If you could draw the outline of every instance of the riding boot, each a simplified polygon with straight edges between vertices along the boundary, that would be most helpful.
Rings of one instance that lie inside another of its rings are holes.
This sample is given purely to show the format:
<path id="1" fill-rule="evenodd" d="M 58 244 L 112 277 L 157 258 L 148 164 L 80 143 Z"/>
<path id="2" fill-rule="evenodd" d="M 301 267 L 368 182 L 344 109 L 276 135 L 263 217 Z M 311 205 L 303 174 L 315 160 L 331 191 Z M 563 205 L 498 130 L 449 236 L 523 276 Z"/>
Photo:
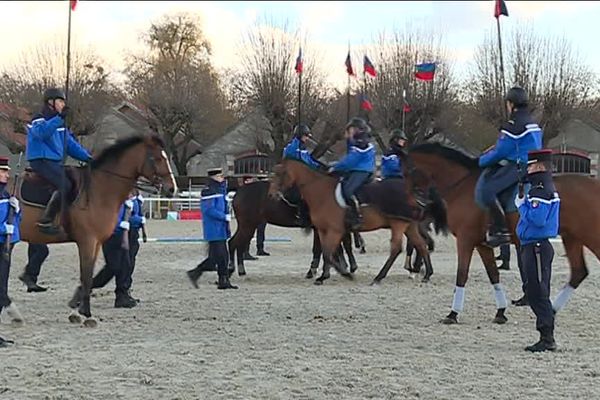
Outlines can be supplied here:
<path id="1" fill-rule="evenodd" d="M 512 304 L 516 307 L 528 306 L 529 304 L 528 299 L 526 295 L 523 295 L 522 297 L 516 300 L 512 300 Z"/>
<path id="2" fill-rule="evenodd" d="M 356 196 L 352 196 L 349 206 L 347 216 L 348 214 L 348 224 L 351 230 L 358 230 L 362 223 L 362 217 L 360 211 L 360 204 Z"/>
<path id="3" fill-rule="evenodd" d="M 227 275 L 219 275 L 218 280 L 218 289 L 238 289 L 238 287 L 231 284 Z"/>
<path id="4" fill-rule="evenodd" d="M 116 291 L 115 294 L 116 296 L 114 306 L 116 308 L 132 308 L 137 306 L 137 302 L 129 295 L 127 291 Z"/>
<path id="5" fill-rule="evenodd" d="M 492 247 L 496 247 L 500 246 L 504 244 L 509 244 L 511 239 L 510 234 L 506 226 L 505 215 L 500 204 L 497 200 L 494 204 L 489 207 L 489 214 L 492 221 L 487 235 L 486 242 L 488 246 Z"/>
<path id="6" fill-rule="evenodd" d="M 265 248 L 259 248 L 261 249 L 257 249 L 257 255 L 260 256 L 270 256 L 270 253 L 267 252 L 263 249 Z"/>
<path id="7" fill-rule="evenodd" d="M 55 235 L 60 233 L 60 226 L 54 225 L 54 221 L 61 207 L 61 194 L 59 190 L 55 190 L 52 194 L 50 199 L 40 219 L 38 220 L 37 225 L 42 233 L 49 235 Z"/>
<path id="8" fill-rule="evenodd" d="M 536 343 L 525 348 L 526 351 L 534 352 L 555 351 L 557 347 L 554 339 L 553 332 L 552 328 L 545 328 L 540 330 L 540 340 Z"/>
<path id="9" fill-rule="evenodd" d="M 25 273 L 22 273 L 18 278 L 26 285 L 28 293 L 33 292 L 43 292 L 47 291 L 47 288 L 38 285 L 34 278 L 29 275 Z"/>

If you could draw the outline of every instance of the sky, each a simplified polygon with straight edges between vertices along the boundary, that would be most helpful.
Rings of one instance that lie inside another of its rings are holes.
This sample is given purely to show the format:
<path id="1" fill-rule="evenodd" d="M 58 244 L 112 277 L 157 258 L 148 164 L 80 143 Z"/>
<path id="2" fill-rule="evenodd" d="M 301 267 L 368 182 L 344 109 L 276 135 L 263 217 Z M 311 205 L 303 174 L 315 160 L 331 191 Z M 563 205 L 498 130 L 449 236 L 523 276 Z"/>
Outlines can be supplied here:
<path id="1" fill-rule="evenodd" d="M 386 2 L 369 1 L 347 2 L 276 2 L 230 1 L 226 2 L 164 1 L 92 1 L 80 0 L 73 15 L 72 39 L 74 47 L 91 48 L 117 72 L 124 67 L 126 54 L 140 48 L 140 35 L 164 13 L 191 12 L 201 17 L 205 32 L 213 47 L 213 62 L 217 68 L 239 66 L 239 41 L 245 31 L 259 19 L 267 17 L 298 27 L 317 51 L 319 64 L 323 66 L 331 83 L 342 86 L 346 78 L 344 65 L 348 44 L 358 47 L 372 43 L 380 32 L 405 27 L 407 23 L 442 33 L 458 75 L 464 75 L 470 65 L 474 50 L 487 34 L 496 34 L 496 21 L 493 15 L 494 1 L 416 1 Z M 600 75 L 600 53 L 596 42 L 600 34 L 600 25 L 597 18 L 600 13 L 600 2 L 556 1 L 508 1 L 509 17 L 501 17 L 501 26 L 505 34 L 519 24 L 532 24 L 537 33 L 564 36 L 578 49 L 582 59 Z M 0 68 L 13 63 L 38 43 L 65 39 L 67 31 L 68 1 L 0 1 L 0 35 L 3 39 L 0 49 Z M 290 49 L 290 56 L 295 58 L 298 49 Z M 359 66 L 359 57 L 355 54 L 354 65 Z M 371 59 L 377 68 L 377 57 L 370 55 Z"/>

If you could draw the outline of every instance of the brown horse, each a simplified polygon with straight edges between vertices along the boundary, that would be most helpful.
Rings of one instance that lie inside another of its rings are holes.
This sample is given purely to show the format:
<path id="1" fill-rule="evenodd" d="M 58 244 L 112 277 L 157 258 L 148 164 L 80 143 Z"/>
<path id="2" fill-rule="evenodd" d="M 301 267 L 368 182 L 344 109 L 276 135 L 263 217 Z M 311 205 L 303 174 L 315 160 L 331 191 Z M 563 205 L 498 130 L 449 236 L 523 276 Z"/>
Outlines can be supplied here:
<path id="1" fill-rule="evenodd" d="M 437 143 L 426 143 L 409 148 L 409 157 L 415 168 L 409 174 L 415 185 L 423 185 L 434 184 L 446 202 L 448 209 L 448 221 L 450 230 L 456 238 L 458 257 L 458 266 L 452 311 L 441 322 L 450 324 L 457 322 L 457 315 L 462 309 L 464 301 L 464 287 L 467 281 L 473 249 L 477 249 L 494 289 L 497 311 L 494 322 L 503 324 L 507 320 L 504 314 L 507 302 L 504 291 L 499 282 L 499 274 L 495 261 L 493 249 L 484 245 L 487 222 L 486 214 L 476 205 L 474 198 L 475 186 L 481 171 L 476 160 L 459 151 Z M 583 255 L 583 246 L 588 247 L 600 260 L 600 210 L 596 204 L 600 195 L 600 182 L 589 177 L 577 176 L 556 176 L 554 182 L 561 199 L 560 218 L 560 233 L 571 268 L 571 276 L 568 284 L 558 296 L 563 296 L 562 307 L 566 302 L 570 294 L 585 278 L 588 274 Z M 507 222 L 512 234 L 513 243 L 519 244 L 515 232 L 516 225 L 518 221 L 518 212 L 507 213 Z M 555 306 L 556 311 L 561 308 Z"/>
<path id="2" fill-rule="evenodd" d="M 80 263 L 81 301 L 79 309 L 73 308 L 69 320 L 74 323 L 80 323 L 82 314 L 85 318 L 84 326 L 93 327 L 97 324 L 90 311 L 90 297 L 93 269 L 102 243 L 110 237 L 116 227 L 119 209 L 140 177 L 148 179 L 154 186 L 163 188 L 169 197 L 178 190 L 164 148 L 164 144 L 159 137 L 134 137 L 121 140 L 106 149 L 93 160 L 90 170 L 81 168 L 75 170 L 74 175 L 84 182 L 78 196 L 69 207 L 65 215 L 60 217 L 64 231 L 55 236 L 49 236 L 41 233 L 35 224 L 43 211 L 41 207 L 32 206 L 20 197 L 22 206 L 21 240 L 31 243 L 57 243 L 74 242 L 78 245 Z"/>
<path id="3" fill-rule="evenodd" d="M 270 193 L 274 195 L 292 186 L 297 186 L 310 211 L 311 220 L 318 231 L 321 240 L 324 256 L 327 261 L 324 266 L 322 275 L 316 280 L 314 284 L 321 284 L 330 277 L 330 268 L 332 264 L 340 274 L 349 279 L 353 278 L 350 272 L 343 268 L 333 259 L 333 255 L 343 236 L 346 231 L 345 220 L 345 209 L 338 205 L 334 193 L 338 179 L 311 169 L 299 161 L 285 159 L 275 169 L 275 176 L 271 183 Z M 363 221 L 359 231 L 364 232 L 385 228 L 389 228 L 392 234 L 389 257 L 374 282 L 378 282 L 388 271 L 402 249 L 402 237 L 406 233 L 420 252 L 424 256 L 427 266 L 431 264 L 426 244 L 419 234 L 417 224 L 412 222 L 412 215 L 406 218 L 390 217 L 373 206 L 362 207 Z M 418 206 L 414 198 L 406 194 L 404 199 L 397 199 L 398 203 L 411 210 L 416 210 Z"/>

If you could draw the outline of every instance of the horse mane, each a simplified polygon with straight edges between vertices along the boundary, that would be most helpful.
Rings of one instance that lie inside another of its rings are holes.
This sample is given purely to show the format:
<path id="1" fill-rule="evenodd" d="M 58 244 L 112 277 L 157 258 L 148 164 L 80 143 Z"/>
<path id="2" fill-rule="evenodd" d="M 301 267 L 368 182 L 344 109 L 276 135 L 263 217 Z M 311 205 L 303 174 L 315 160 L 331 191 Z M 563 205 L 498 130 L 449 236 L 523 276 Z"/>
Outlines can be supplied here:
<path id="1" fill-rule="evenodd" d="M 91 164 L 92 169 L 97 169 L 109 162 L 119 160 L 125 151 L 134 146 L 143 142 L 147 137 L 142 135 L 137 135 L 121 139 L 120 139 L 110 146 L 104 149 L 98 156 L 94 158 Z M 164 142 L 159 136 L 150 136 L 151 140 L 156 144 L 164 148 Z"/>
<path id="2" fill-rule="evenodd" d="M 463 151 L 437 142 L 428 142 L 425 143 L 414 145 L 409 148 L 409 153 L 419 153 L 437 155 L 449 161 L 459 164 L 469 170 L 478 170 L 479 168 L 478 159 L 467 154 Z"/>

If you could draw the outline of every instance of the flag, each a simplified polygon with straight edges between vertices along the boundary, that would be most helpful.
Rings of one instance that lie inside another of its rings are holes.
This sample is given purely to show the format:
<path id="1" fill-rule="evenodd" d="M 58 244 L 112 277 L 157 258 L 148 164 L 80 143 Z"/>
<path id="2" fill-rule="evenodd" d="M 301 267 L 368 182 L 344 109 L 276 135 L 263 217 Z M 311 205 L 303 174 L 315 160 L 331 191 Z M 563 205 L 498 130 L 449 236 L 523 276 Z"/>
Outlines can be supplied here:
<path id="1" fill-rule="evenodd" d="M 496 0 L 495 3 L 494 18 L 498 18 L 502 15 L 509 17 L 507 16 L 509 16 L 507 8 L 504 0 Z"/>
<path id="2" fill-rule="evenodd" d="M 79 0 L 70 0 L 70 6 L 72 11 L 75 11 L 77 5 L 77 1 Z"/>
<path id="3" fill-rule="evenodd" d="M 374 77 L 376 77 L 376 71 L 374 66 L 368 57 L 365 54 L 364 59 L 364 72 Z"/>
<path id="4" fill-rule="evenodd" d="M 365 94 L 362 94 L 360 97 L 360 105 L 361 109 L 368 111 L 372 111 L 373 108 L 371 102 L 370 102 Z"/>
<path id="5" fill-rule="evenodd" d="M 406 90 L 403 90 L 403 112 L 406 113 L 411 112 L 412 110 L 410 106 L 410 105 L 406 99 Z"/>
<path id="6" fill-rule="evenodd" d="M 303 70 L 302 49 L 300 47 L 298 56 L 296 60 L 295 69 L 296 73 L 300 74 L 304 71 Z"/>
<path id="7" fill-rule="evenodd" d="M 420 80 L 427 81 L 432 81 L 434 78 L 435 71 L 436 67 L 436 63 L 423 63 L 421 64 L 417 64 L 416 67 L 415 77 Z"/>
<path id="8" fill-rule="evenodd" d="M 349 76 L 355 76 L 355 72 L 354 72 L 352 64 L 351 59 L 350 51 L 349 51 L 345 61 L 346 70 Z"/>

